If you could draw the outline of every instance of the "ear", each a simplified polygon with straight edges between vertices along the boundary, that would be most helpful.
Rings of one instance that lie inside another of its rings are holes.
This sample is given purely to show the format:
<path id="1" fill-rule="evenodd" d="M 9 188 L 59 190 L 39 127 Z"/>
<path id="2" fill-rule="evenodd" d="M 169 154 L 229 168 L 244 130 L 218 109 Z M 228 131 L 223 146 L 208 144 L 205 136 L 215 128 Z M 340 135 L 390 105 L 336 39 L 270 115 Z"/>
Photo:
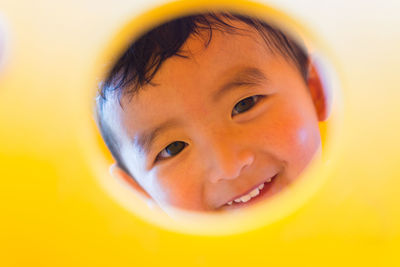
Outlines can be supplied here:
<path id="1" fill-rule="evenodd" d="M 307 82 L 311 95 L 315 108 L 319 122 L 328 119 L 331 107 L 331 98 L 328 90 L 323 84 L 314 62 L 310 61 L 308 68 L 308 73 Z"/>
<path id="2" fill-rule="evenodd" d="M 151 199 L 150 195 L 138 184 L 132 176 L 127 173 L 121 168 L 116 164 L 114 164 L 110 166 L 110 172 L 113 177 L 118 180 L 129 186 L 146 198 Z"/>

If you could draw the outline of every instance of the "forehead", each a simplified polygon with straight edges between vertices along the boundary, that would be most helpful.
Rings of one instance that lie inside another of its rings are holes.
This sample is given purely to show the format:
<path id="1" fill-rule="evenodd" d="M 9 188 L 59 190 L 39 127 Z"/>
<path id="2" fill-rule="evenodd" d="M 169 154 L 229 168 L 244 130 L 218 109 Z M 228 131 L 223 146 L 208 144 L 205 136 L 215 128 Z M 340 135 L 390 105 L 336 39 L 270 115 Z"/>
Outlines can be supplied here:
<path id="1" fill-rule="evenodd" d="M 176 87 L 183 84 L 192 83 L 199 84 L 199 86 L 209 80 L 221 80 L 223 76 L 227 76 L 240 68 L 252 65 L 260 65 L 275 54 L 266 43 L 255 29 L 242 22 L 234 21 L 229 23 L 236 28 L 234 32 L 218 29 L 214 29 L 211 34 L 208 30 L 203 30 L 197 35 L 191 35 L 179 50 L 179 56 L 174 56 L 164 61 L 149 85 L 142 86 L 131 102 L 138 102 L 139 99 L 151 98 L 155 95 L 161 95 L 165 92 L 164 88 Z M 122 105 L 131 105 L 130 96 L 123 98 Z M 212 87 L 208 86 L 195 93 L 200 93 Z M 203 76 L 207 72 L 207 77 Z"/>
<path id="2" fill-rule="evenodd" d="M 284 59 L 279 54 L 272 51 L 258 32 L 244 23 L 235 21 L 231 23 L 236 29 L 233 33 L 214 29 L 211 37 L 208 30 L 201 31 L 198 35 L 191 35 L 181 48 L 180 53 L 185 57 L 174 56 L 166 60 L 153 78 L 152 83 L 143 87 L 133 97 L 123 96 L 121 100 L 121 106 L 115 102 L 111 111 L 112 121 L 117 124 L 120 131 L 117 135 L 125 135 L 129 140 L 138 132 L 144 130 L 149 126 L 158 124 L 166 118 L 185 114 L 189 117 L 202 117 L 207 111 L 197 104 L 207 99 L 210 95 L 242 69 L 247 68 L 256 68 L 263 69 L 266 62 Z M 185 103 L 177 108 L 173 103 Z"/>

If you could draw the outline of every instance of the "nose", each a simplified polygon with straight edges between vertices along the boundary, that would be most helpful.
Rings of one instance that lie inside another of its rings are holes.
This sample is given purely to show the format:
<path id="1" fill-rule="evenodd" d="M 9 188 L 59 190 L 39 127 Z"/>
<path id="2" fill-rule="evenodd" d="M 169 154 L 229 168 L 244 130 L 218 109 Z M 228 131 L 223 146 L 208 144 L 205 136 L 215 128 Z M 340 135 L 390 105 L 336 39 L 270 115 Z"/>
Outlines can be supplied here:
<path id="1" fill-rule="evenodd" d="M 210 165 L 211 170 L 209 178 L 212 183 L 216 183 L 221 181 L 234 179 L 238 178 L 245 169 L 249 167 L 253 163 L 254 159 L 254 154 L 251 150 L 246 148 L 245 145 L 238 142 L 240 140 L 232 140 L 232 138 L 226 138 L 226 137 L 215 141 L 210 144 L 210 150 L 207 157 Z"/>

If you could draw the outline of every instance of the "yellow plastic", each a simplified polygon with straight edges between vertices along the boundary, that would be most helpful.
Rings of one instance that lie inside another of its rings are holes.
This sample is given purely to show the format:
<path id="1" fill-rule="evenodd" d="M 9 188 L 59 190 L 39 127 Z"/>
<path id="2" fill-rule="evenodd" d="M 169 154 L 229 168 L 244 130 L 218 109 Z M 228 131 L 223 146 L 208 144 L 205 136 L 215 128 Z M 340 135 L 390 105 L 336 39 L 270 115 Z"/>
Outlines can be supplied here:
<path id="1" fill-rule="evenodd" d="M 0 145 L 0 240 L 0 266 L 252 266 L 400 266 L 398 254 L 400 247 L 400 110 L 397 102 L 400 98 L 398 67 L 400 60 L 400 18 L 397 14 L 400 4 L 396 1 L 358 3 L 341 0 L 326 3 L 311 1 L 289 1 L 277 0 L 255 3 L 243 1 L 181 1 L 173 3 L 134 1 L 6 1 L 1 4 L 0 17 L 5 50 L 0 51 Z M 300 36 L 320 56 L 326 75 L 325 82 L 332 88 L 334 109 L 330 120 L 321 128 L 325 138 L 323 159 L 311 166 L 299 183 L 263 206 L 224 216 L 209 216 L 187 213 L 177 222 L 147 205 L 137 196 L 111 178 L 107 169 L 109 161 L 95 128 L 91 106 L 97 83 L 107 67 L 101 64 L 115 56 L 134 36 L 165 19 L 196 10 L 204 10 L 205 6 L 214 8 L 228 6 L 232 9 L 263 17 Z"/>

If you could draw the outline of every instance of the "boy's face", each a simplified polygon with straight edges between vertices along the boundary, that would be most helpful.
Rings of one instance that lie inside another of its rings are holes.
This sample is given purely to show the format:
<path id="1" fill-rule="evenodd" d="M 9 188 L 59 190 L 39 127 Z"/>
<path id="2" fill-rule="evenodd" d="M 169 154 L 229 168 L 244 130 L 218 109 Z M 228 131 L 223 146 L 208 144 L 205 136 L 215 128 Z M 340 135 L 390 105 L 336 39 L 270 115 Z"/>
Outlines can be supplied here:
<path id="1" fill-rule="evenodd" d="M 203 37 L 190 37 L 181 49 L 186 58 L 175 56 L 165 61 L 150 85 L 145 86 L 134 98 L 123 97 L 121 101 L 122 107 L 115 101 L 105 116 L 120 144 L 121 155 L 134 179 L 143 190 L 162 207 L 172 206 L 185 209 L 201 211 L 212 211 L 230 209 L 251 205 L 280 191 L 297 178 L 319 150 L 321 140 L 318 125 L 319 112 L 315 107 L 323 94 L 319 81 L 307 84 L 294 64 L 277 52 L 271 52 L 259 34 L 242 23 L 235 23 L 237 27 L 249 30 L 244 34 L 232 34 L 213 31 L 210 44 L 205 48 L 206 32 Z"/>

